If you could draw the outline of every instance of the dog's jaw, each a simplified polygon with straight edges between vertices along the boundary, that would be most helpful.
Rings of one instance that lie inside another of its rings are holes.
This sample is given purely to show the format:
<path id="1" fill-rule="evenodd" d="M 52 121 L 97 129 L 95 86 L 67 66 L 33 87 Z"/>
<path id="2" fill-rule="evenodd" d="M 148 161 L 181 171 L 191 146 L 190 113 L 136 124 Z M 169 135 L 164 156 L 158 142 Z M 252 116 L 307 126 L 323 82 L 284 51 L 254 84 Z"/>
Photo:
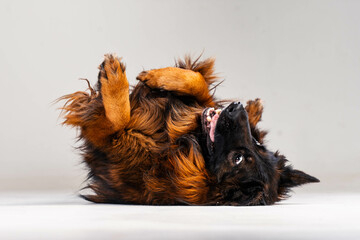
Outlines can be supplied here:
<path id="1" fill-rule="evenodd" d="M 202 116 L 202 120 L 203 130 L 210 138 L 211 142 L 214 142 L 215 138 L 215 130 L 217 122 L 218 119 L 223 109 L 219 108 L 220 109 L 208 108 L 207 108 L 203 111 Z"/>

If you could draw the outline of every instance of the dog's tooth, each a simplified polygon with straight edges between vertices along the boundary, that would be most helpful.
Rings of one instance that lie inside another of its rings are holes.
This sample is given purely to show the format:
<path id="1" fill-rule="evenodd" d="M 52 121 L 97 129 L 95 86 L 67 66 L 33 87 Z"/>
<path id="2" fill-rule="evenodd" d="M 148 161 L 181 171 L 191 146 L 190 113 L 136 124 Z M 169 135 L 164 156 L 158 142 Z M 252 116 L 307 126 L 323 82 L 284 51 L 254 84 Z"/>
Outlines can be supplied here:
<path id="1" fill-rule="evenodd" d="M 211 121 L 211 117 L 209 116 L 207 116 L 207 121 L 211 122 L 209 121 Z"/>
<path id="2" fill-rule="evenodd" d="M 221 109 L 217 109 L 215 110 L 216 114 L 220 114 L 221 113 Z"/>

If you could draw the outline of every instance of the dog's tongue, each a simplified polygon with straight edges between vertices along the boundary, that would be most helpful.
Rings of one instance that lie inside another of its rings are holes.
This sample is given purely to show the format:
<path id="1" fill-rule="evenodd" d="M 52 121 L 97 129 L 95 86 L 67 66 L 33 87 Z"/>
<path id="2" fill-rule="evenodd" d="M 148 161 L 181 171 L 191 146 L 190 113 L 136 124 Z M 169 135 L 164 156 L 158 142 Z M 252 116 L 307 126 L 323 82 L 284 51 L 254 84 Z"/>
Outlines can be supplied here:
<path id="1" fill-rule="evenodd" d="M 211 120 L 210 127 L 209 135 L 212 142 L 214 142 L 214 137 L 216 124 L 219 117 L 218 113 L 217 115 L 216 113 L 212 118 Z"/>

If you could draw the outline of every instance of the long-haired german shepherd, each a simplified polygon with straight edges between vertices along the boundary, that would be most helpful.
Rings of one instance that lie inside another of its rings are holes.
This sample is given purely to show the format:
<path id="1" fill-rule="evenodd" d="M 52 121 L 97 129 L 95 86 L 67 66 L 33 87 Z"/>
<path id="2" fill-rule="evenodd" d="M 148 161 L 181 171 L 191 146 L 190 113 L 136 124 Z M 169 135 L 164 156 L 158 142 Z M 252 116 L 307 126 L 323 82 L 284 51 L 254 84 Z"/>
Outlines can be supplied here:
<path id="1" fill-rule="evenodd" d="M 210 91 L 217 79 L 214 73 L 214 59 L 192 61 L 190 57 L 177 61 L 176 66 L 142 72 L 136 77 L 139 81 L 129 95 L 129 84 L 126 77 L 125 66 L 120 59 L 112 55 L 106 55 L 104 61 L 99 68 L 98 82 L 94 90 L 89 84 L 89 92 L 78 92 L 64 96 L 60 99 L 66 100 L 63 110 L 66 125 L 75 126 L 81 130 L 80 137 L 83 141 L 82 150 L 84 160 L 89 168 L 89 187 L 95 194 L 82 196 L 88 200 L 100 203 L 157 204 L 224 205 L 268 205 L 284 199 L 291 187 L 320 180 L 287 165 L 287 159 L 277 152 L 269 151 L 263 144 L 265 132 L 257 128 L 257 124 L 261 119 L 263 108 L 260 100 L 248 101 L 245 107 L 241 102 L 233 102 L 224 108 L 224 102 L 215 100 Z"/>

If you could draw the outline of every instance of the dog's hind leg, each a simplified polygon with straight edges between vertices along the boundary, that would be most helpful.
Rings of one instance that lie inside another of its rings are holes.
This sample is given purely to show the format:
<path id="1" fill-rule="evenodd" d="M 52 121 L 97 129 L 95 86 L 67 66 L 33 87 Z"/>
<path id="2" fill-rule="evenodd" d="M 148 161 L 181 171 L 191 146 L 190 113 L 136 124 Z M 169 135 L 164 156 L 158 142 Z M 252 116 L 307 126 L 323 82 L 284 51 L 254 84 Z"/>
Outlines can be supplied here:
<path id="1" fill-rule="evenodd" d="M 122 130 L 128 123 L 130 119 L 129 86 L 125 72 L 125 68 L 118 58 L 111 55 L 106 55 L 104 61 L 100 66 L 100 71 L 98 79 L 98 88 L 95 92 L 90 86 L 91 93 L 83 92 L 78 92 L 64 96 L 59 100 L 67 100 L 63 108 L 65 121 L 65 124 L 81 128 L 81 137 L 89 141 L 96 146 L 103 146 L 111 142 L 110 136 L 116 132 Z"/>

